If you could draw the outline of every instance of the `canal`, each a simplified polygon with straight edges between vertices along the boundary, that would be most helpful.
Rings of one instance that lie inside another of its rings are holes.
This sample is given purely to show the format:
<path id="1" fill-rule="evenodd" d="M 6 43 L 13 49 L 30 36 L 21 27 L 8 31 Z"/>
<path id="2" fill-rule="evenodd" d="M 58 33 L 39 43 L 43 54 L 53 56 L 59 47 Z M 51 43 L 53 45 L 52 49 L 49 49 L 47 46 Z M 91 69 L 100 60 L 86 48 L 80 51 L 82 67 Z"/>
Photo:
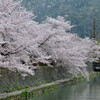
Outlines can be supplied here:
<path id="1" fill-rule="evenodd" d="M 82 82 L 72 85 L 67 86 L 53 90 L 52 92 L 47 93 L 37 96 L 34 97 L 27 100 L 100 100 L 100 76 L 99 76 L 93 79 L 88 83 L 86 81 Z"/>

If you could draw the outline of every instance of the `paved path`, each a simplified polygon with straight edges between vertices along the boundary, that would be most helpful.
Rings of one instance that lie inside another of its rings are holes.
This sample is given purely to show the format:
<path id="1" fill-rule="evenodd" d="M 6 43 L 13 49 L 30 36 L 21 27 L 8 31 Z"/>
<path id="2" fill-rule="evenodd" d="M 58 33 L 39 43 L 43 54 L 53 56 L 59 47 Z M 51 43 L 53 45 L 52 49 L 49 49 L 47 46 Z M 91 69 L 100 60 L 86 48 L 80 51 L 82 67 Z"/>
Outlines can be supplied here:
<path id="1" fill-rule="evenodd" d="M 43 88 L 49 86 L 50 86 L 61 83 L 66 82 L 71 80 L 73 79 L 61 79 L 63 80 L 58 80 L 54 82 L 40 85 L 41 86 L 32 87 L 28 88 L 28 92 L 31 91 L 32 91 Z M 27 89 L 23 89 L 21 90 L 8 93 L 4 93 L 0 94 L 0 99 L 9 97 L 13 95 L 18 95 L 25 91 Z"/>

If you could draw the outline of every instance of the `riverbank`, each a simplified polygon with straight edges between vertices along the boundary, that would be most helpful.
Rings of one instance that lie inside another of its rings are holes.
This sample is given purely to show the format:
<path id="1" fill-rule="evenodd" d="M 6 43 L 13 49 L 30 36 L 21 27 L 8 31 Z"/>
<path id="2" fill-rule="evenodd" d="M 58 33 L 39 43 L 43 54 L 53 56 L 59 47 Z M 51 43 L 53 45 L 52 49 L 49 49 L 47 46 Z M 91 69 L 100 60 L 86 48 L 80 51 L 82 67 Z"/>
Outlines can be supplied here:
<path id="1" fill-rule="evenodd" d="M 78 82 L 76 85 L 76 83 L 71 85 L 64 86 L 60 88 L 55 89 L 52 91 L 45 93 L 44 94 L 35 96 L 27 99 L 28 100 L 100 100 L 100 75 L 99 75 L 95 77 L 91 79 L 90 79 L 89 83 L 85 81 Z"/>
<path id="2" fill-rule="evenodd" d="M 8 93 L 4 93 L 0 94 L 0 100 L 24 100 L 30 97 L 34 97 L 35 96 L 43 93 L 48 92 L 56 88 L 71 84 L 73 84 L 79 82 L 83 80 L 86 80 L 81 76 L 77 77 L 79 78 L 74 77 L 69 79 L 65 79 L 59 80 L 49 83 L 40 85 L 40 86 L 31 87 L 17 91 L 15 91 Z M 95 76 L 100 75 L 100 73 L 90 73 L 90 78 L 97 77 Z"/>
<path id="3" fill-rule="evenodd" d="M 39 86 L 32 87 L 24 89 L 21 90 L 8 93 L 6 93 L 0 94 L 0 100 L 19 100 L 19 99 L 23 100 L 29 97 L 44 93 L 45 92 L 53 90 L 55 88 L 56 88 L 66 85 L 74 83 L 77 81 L 82 79 L 82 77 L 78 78 L 78 79 L 74 77 L 74 78 L 69 79 L 59 80 L 56 81 L 51 83 L 43 84 Z"/>

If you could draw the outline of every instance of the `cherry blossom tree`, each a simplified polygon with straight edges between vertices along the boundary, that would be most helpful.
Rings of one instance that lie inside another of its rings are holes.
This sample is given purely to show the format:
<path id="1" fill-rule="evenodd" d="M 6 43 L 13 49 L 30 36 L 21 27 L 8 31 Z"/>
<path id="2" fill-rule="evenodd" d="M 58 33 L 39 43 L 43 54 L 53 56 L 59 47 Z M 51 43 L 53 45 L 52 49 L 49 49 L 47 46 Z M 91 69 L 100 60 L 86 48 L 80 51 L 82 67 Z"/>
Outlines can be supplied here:
<path id="1" fill-rule="evenodd" d="M 77 73 L 81 73 L 83 76 L 88 78 L 88 73 L 86 70 L 86 63 L 96 61 L 100 55 L 99 54 L 99 46 L 97 46 L 95 41 L 88 38 L 83 38 L 85 39 L 80 38 L 75 34 L 73 34 L 69 32 L 73 26 L 70 25 L 70 21 L 65 21 L 64 17 L 58 16 L 57 19 L 47 17 L 46 21 L 44 21 L 40 24 L 34 21 L 34 17 L 33 13 L 27 11 L 22 7 L 21 6 L 21 2 L 15 2 L 12 0 L 0 0 L 0 67 L 5 68 L 7 68 L 13 70 L 17 69 L 20 72 L 28 73 L 32 75 L 34 75 L 34 68 L 37 66 L 34 66 L 35 62 L 38 66 L 40 62 L 41 63 L 45 64 L 50 67 L 57 66 L 65 67 L 69 72 L 75 75 Z"/>
<path id="2" fill-rule="evenodd" d="M 20 2 L 15 2 L 12 0 L 0 0 L 0 67 L 6 68 L 4 67 L 6 67 L 10 69 L 17 69 L 17 70 L 22 72 L 26 72 L 32 75 L 34 74 L 32 68 L 35 68 L 32 65 L 33 62 L 37 62 L 38 60 L 36 59 L 40 58 L 38 59 L 42 58 L 42 61 L 44 58 L 44 61 L 48 63 L 49 62 L 45 59 L 48 59 L 47 55 L 45 58 L 41 51 L 38 47 L 38 45 L 35 40 L 35 38 L 38 36 L 35 33 L 36 30 L 38 30 L 34 28 L 38 26 L 38 23 L 34 22 L 33 20 L 34 16 L 31 12 L 27 12 L 23 7 L 22 8 Z M 32 27 L 33 25 L 33 29 Z"/>
<path id="3" fill-rule="evenodd" d="M 43 40 L 43 41 L 40 45 L 42 49 L 46 52 L 47 55 L 52 55 L 51 60 L 52 58 L 52 63 L 53 61 L 56 65 L 57 66 L 62 66 L 68 69 L 70 73 L 74 74 L 81 72 L 81 74 L 85 77 L 89 78 L 88 73 L 86 70 L 86 63 L 88 62 L 92 62 L 97 60 L 100 55 L 99 49 L 100 49 L 96 44 L 96 42 L 87 38 L 83 38 L 85 39 L 80 38 L 75 34 L 68 33 L 67 31 L 71 31 L 70 30 L 73 26 L 70 25 L 70 22 L 66 22 L 63 17 L 58 16 L 58 18 L 57 19 L 51 18 L 47 18 L 43 25 L 49 28 L 45 28 L 45 31 L 43 31 L 46 35 L 42 36 Z M 45 33 L 46 29 L 48 32 Z M 43 34 L 42 31 L 40 36 Z"/>

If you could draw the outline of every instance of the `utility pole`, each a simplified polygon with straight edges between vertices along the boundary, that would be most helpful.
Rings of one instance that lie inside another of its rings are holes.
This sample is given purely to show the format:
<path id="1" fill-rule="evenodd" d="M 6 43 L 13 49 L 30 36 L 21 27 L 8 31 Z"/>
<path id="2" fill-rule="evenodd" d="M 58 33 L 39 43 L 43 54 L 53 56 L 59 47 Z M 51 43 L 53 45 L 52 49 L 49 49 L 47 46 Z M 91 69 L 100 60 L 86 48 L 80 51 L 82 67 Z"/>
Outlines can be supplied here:
<path id="1" fill-rule="evenodd" d="M 94 38 L 95 40 L 96 36 L 96 19 L 94 17 L 93 24 L 93 31 L 92 38 Z"/>
<path id="2" fill-rule="evenodd" d="M 97 35 L 96 29 L 97 30 L 96 22 L 96 18 L 94 18 L 92 24 L 92 29 L 90 30 L 90 34 L 91 38 L 92 38 L 96 39 Z"/>

